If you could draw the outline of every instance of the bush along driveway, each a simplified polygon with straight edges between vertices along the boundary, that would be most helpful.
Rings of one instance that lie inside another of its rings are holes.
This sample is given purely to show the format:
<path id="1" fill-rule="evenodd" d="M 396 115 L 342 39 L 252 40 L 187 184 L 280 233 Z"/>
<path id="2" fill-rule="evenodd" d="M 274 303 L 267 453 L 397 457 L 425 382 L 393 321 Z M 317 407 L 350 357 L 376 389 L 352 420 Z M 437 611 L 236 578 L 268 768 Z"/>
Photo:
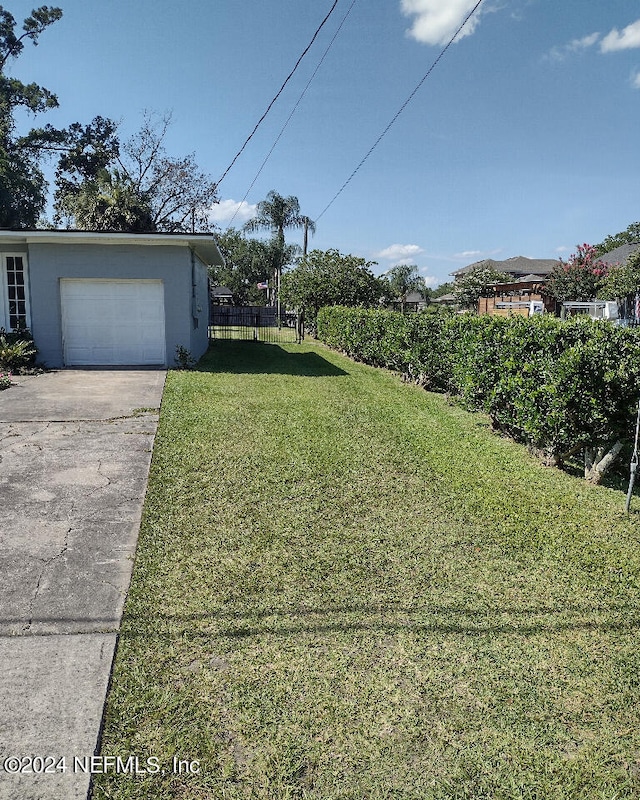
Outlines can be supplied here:
<path id="1" fill-rule="evenodd" d="M 487 418 L 447 404 L 445 398 L 402 383 L 391 374 L 353 362 L 322 347 L 218 342 L 195 372 L 171 372 L 167 379 L 133 578 L 122 625 L 102 741 L 102 756 L 138 757 L 139 775 L 113 770 L 95 777 L 94 798 L 438 798 L 637 798 L 640 794 L 640 650 L 637 646 L 640 575 L 638 514 L 624 515 L 624 494 L 544 467 L 521 446 L 491 434 Z"/>

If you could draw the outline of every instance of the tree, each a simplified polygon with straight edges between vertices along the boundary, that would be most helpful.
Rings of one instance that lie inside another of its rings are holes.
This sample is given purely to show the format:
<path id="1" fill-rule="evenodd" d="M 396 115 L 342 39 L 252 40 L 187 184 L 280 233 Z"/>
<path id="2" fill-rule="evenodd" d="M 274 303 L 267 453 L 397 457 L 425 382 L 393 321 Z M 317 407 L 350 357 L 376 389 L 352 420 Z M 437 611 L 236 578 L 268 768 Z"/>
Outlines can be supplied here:
<path id="1" fill-rule="evenodd" d="M 60 8 L 43 6 L 35 10 L 23 21 L 23 34 L 17 35 L 15 18 L 0 5 L 0 227 L 34 227 L 46 203 L 46 182 L 39 164 L 39 154 L 28 133 L 26 137 L 16 135 L 15 113 L 22 108 L 34 115 L 58 106 L 58 100 L 52 92 L 34 83 L 26 85 L 5 73 L 8 63 L 20 55 L 27 40 L 36 46 L 39 38 L 46 28 L 63 17 Z"/>
<path id="2" fill-rule="evenodd" d="M 444 295 L 453 293 L 455 286 L 454 282 L 445 282 L 434 289 L 430 290 L 430 296 L 432 299 L 444 296 Z"/>
<path id="3" fill-rule="evenodd" d="M 274 282 L 277 292 L 281 282 L 282 270 L 290 262 L 291 251 L 287 251 L 285 244 L 285 229 L 305 229 L 305 250 L 306 246 L 307 231 L 315 232 L 315 225 L 308 216 L 301 215 L 299 201 L 295 196 L 284 197 L 272 189 L 268 194 L 266 199 L 257 203 L 257 214 L 244 225 L 245 232 L 255 232 L 266 230 L 271 232 L 278 257 L 274 264 Z"/>
<path id="4" fill-rule="evenodd" d="M 489 286 L 499 283 L 505 282 L 505 274 L 497 271 L 489 265 L 481 263 L 474 267 L 454 284 L 452 292 L 461 306 L 470 309 L 477 309 L 477 304 L 479 299 L 486 291 Z"/>
<path id="5" fill-rule="evenodd" d="M 401 264 L 394 267 L 385 274 L 386 280 L 389 287 L 390 295 L 391 299 L 395 300 L 399 299 L 401 303 L 401 311 L 404 312 L 407 295 L 413 292 L 418 292 L 425 300 L 428 294 L 424 280 L 420 277 L 416 265 Z"/>
<path id="6" fill-rule="evenodd" d="M 372 307 L 378 305 L 386 287 L 382 280 L 374 276 L 370 268 L 376 264 L 355 256 L 342 254 L 337 250 L 331 249 L 326 251 L 313 250 L 301 259 L 294 269 L 284 275 L 282 279 L 282 300 L 288 307 L 304 309 L 308 321 L 314 326 L 319 308 L 325 306 L 336 305 Z"/>
<path id="7" fill-rule="evenodd" d="M 285 238 L 285 229 L 300 229 L 305 228 L 314 233 L 316 225 L 307 217 L 300 214 L 300 207 L 298 198 L 294 196 L 284 197 L 273 190 L 268 193 L 267 198 L 257 204 L 257 214 L 245 224 L 244 230 L 248 232 L 255 232 L 263 230 L 269 230 L 282 248 L 284 248 Z"/>
<path id="8" fill-rule="evenodd" d="M 265 305 L 267 298 L 266 290 L 258 288 L 258 283 L 268 282 L 269 276 L 273 275 L 274 266 L 279 256 L 274 240 L 267 242 L 246 238 L 240 231 L 230 229 L 217 236 L 218 245 L 225 262 L 223 267 L 210 268 L 210 276 L 216 285 L 225 286 L 232 291 L 234 305 Z"/>
<path id="9" fill-rule="evenodd" d="M 76 226 L 81 229 L 103 231 L 132 232 L 142 232 L 155 230 L 152 213 L 151 199 L 147 196 L 140 194 L 137 189 L 127 177 L 116 170 L 110 171 L 105 169 L 100 171 L 94 180 L 83 182 L 78 193 L 74 195 L 71 207 Z"/>
<path id="10" fill-rule="evenodd" d="M 636 252 L 631 254 L 624 263 L 610 265 L 606 276 L 599 292 L 599 296 L 607 300 L 621 300 L 630 296 L 635 295 L 640 292 L 640 248 Z"/>
<path id="11" fill-rule="evenodd" d="M 604 283 L 608 270 L 607 265 L 598 259 L 596 247 L 585 243 L 577 246 L 577 252 L 571 255 L 566 262 L 560 259 L 558 264 L 553 270 L 546 284 L 546 290 L 549 295 L 560 301 L 589 301 L 597 297 Z"/>
<path id="12" fill-rule="evenodd" d="M 71 126 L 67 151 L 57 163 L 55 205 L 57 222 L 64 219 L 78 227 L 87 227 L 91 220 L 92 227 L 106 230 L 115 219 L 132 231 L 142 230 L 171 232 L 209 230 L 211 225 L 208 219 L 210 207 L 217 199 L 215 183 L 196 166 L 193 153 L 180 159 L 167 156 L 163 143 L 170 123 L 170 115 L 157 119 L 146 112 L 141 130 L 121 145 L 117 137 L 117 127 L 114 122 L 98 117 L 88 126 Z M 103 205 L 107 188 L 113 187 L 110 204 Z M 101 217 L 107 207 L 112 214 Z M 124 202 L 123 207 L 118 211 L 117 202 Z M 91 200 L 97 201 L 92 209 Z"/>
<path id="13" fill-rule="evenodd" d="M 595 246 L 596 256 L 601 256 L 611 251 L 624 244 L 640 243 L 640 221 L 629 225 L 625 231 L 607 237 L 599 244 Z"/>
<path id="14" fill-rule="evenodd" d="M 156 230 L 170 232 L 210 230 L 209 212 L 212 205 L 218 200 L 216 182 L 197 167 L 193 153 L 180 158 L 171 157 L 166 154 L 164 140 L 171 123 L 171 114 L 162 117 L 146 112 L 141 130 L 124 144 L 118 163 L 133 185 L 142 196 L 147 196 L 151 199 L 153 222 Z"/>

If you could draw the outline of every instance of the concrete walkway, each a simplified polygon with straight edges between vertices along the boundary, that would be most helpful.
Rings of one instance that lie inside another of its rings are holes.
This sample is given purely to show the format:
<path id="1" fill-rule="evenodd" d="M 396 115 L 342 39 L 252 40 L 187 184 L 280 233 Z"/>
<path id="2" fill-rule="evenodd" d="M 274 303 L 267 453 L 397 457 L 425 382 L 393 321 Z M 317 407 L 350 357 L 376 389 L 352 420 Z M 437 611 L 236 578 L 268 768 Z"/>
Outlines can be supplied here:
<path id="1" fill-rule="evenodd" d="M 119 371 L 69 370 L 15 379 L 16 385 L 0 393 L 0 800 L 69 800 L 87 796 L 90 776 L 77 766 L 95 752 L 119 624 L 131 573 L 165 375 L 165 371 Z M 9 774 L 17 765 L 7 757 L 21 758 L 19 769 L 39 771 L 51 763 L 47 774 Z M 28 761 L 36 755 L 51 761 Z"/>

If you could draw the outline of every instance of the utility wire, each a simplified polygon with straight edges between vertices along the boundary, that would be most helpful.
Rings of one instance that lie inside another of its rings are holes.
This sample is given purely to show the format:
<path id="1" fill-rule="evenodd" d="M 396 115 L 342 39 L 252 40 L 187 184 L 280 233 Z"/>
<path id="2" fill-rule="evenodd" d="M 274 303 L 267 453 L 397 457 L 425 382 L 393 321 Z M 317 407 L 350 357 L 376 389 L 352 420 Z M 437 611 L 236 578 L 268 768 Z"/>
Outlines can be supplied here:
<path id="1" fill-rule="evenodd" d="M 257 180 L 287 127 L 319 70 L 336 39 L 352 10 L 357 0 L 352 0 L 351 4 L 319 61 L 314 71 L 299 97 L 283 126 L 257 172 L 246 192 L 236 209 L 233 215 L 227 224 L 225 229 L 229 228 Z"/>
<path id="2" fill-rule="evenodd" d="M 266 110 L 260 118 L 240 149 L 222 175 L 216 184 L 219 186 L 256 132 L 258 128 L 284 89 L 286 85 L 297 69 L 302 60 L 313 44 L 319 33 L 322 28 L 328 20 L 337 5 L 338 0 L 334 0 L 333 5 L 315 32 L 311 40 L 298 59 L 294 67 L 289 74 L 275 96 L 269 104 Z"/>
<path id="3" fill-rule="evenodd" d="M 454 42 L 467 23 L 480 6 L 483 0 L 479 0 L 469 13 L 451 38 L 406 100 L 369 150 L 338 191 L 314 221 L 317 222 L 327 211 L 344 190 L 367 160 L 407 106 L 408 105 L 450 47 Z"/>

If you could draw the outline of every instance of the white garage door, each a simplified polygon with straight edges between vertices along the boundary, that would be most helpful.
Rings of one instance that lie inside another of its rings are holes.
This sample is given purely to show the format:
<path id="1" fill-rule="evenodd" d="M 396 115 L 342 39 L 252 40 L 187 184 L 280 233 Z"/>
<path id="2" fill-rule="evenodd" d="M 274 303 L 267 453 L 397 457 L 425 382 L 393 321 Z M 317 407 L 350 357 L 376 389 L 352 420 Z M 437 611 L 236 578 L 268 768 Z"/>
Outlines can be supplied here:
<path id="1" fill-rule="evenodd" d="M 165 332 L 164 289 L 162 281 L 133 280 L 61 279 L 61 297 L 64 359 L 67 366 L 98 365 L 164 365 L 166 360 Z"/>

